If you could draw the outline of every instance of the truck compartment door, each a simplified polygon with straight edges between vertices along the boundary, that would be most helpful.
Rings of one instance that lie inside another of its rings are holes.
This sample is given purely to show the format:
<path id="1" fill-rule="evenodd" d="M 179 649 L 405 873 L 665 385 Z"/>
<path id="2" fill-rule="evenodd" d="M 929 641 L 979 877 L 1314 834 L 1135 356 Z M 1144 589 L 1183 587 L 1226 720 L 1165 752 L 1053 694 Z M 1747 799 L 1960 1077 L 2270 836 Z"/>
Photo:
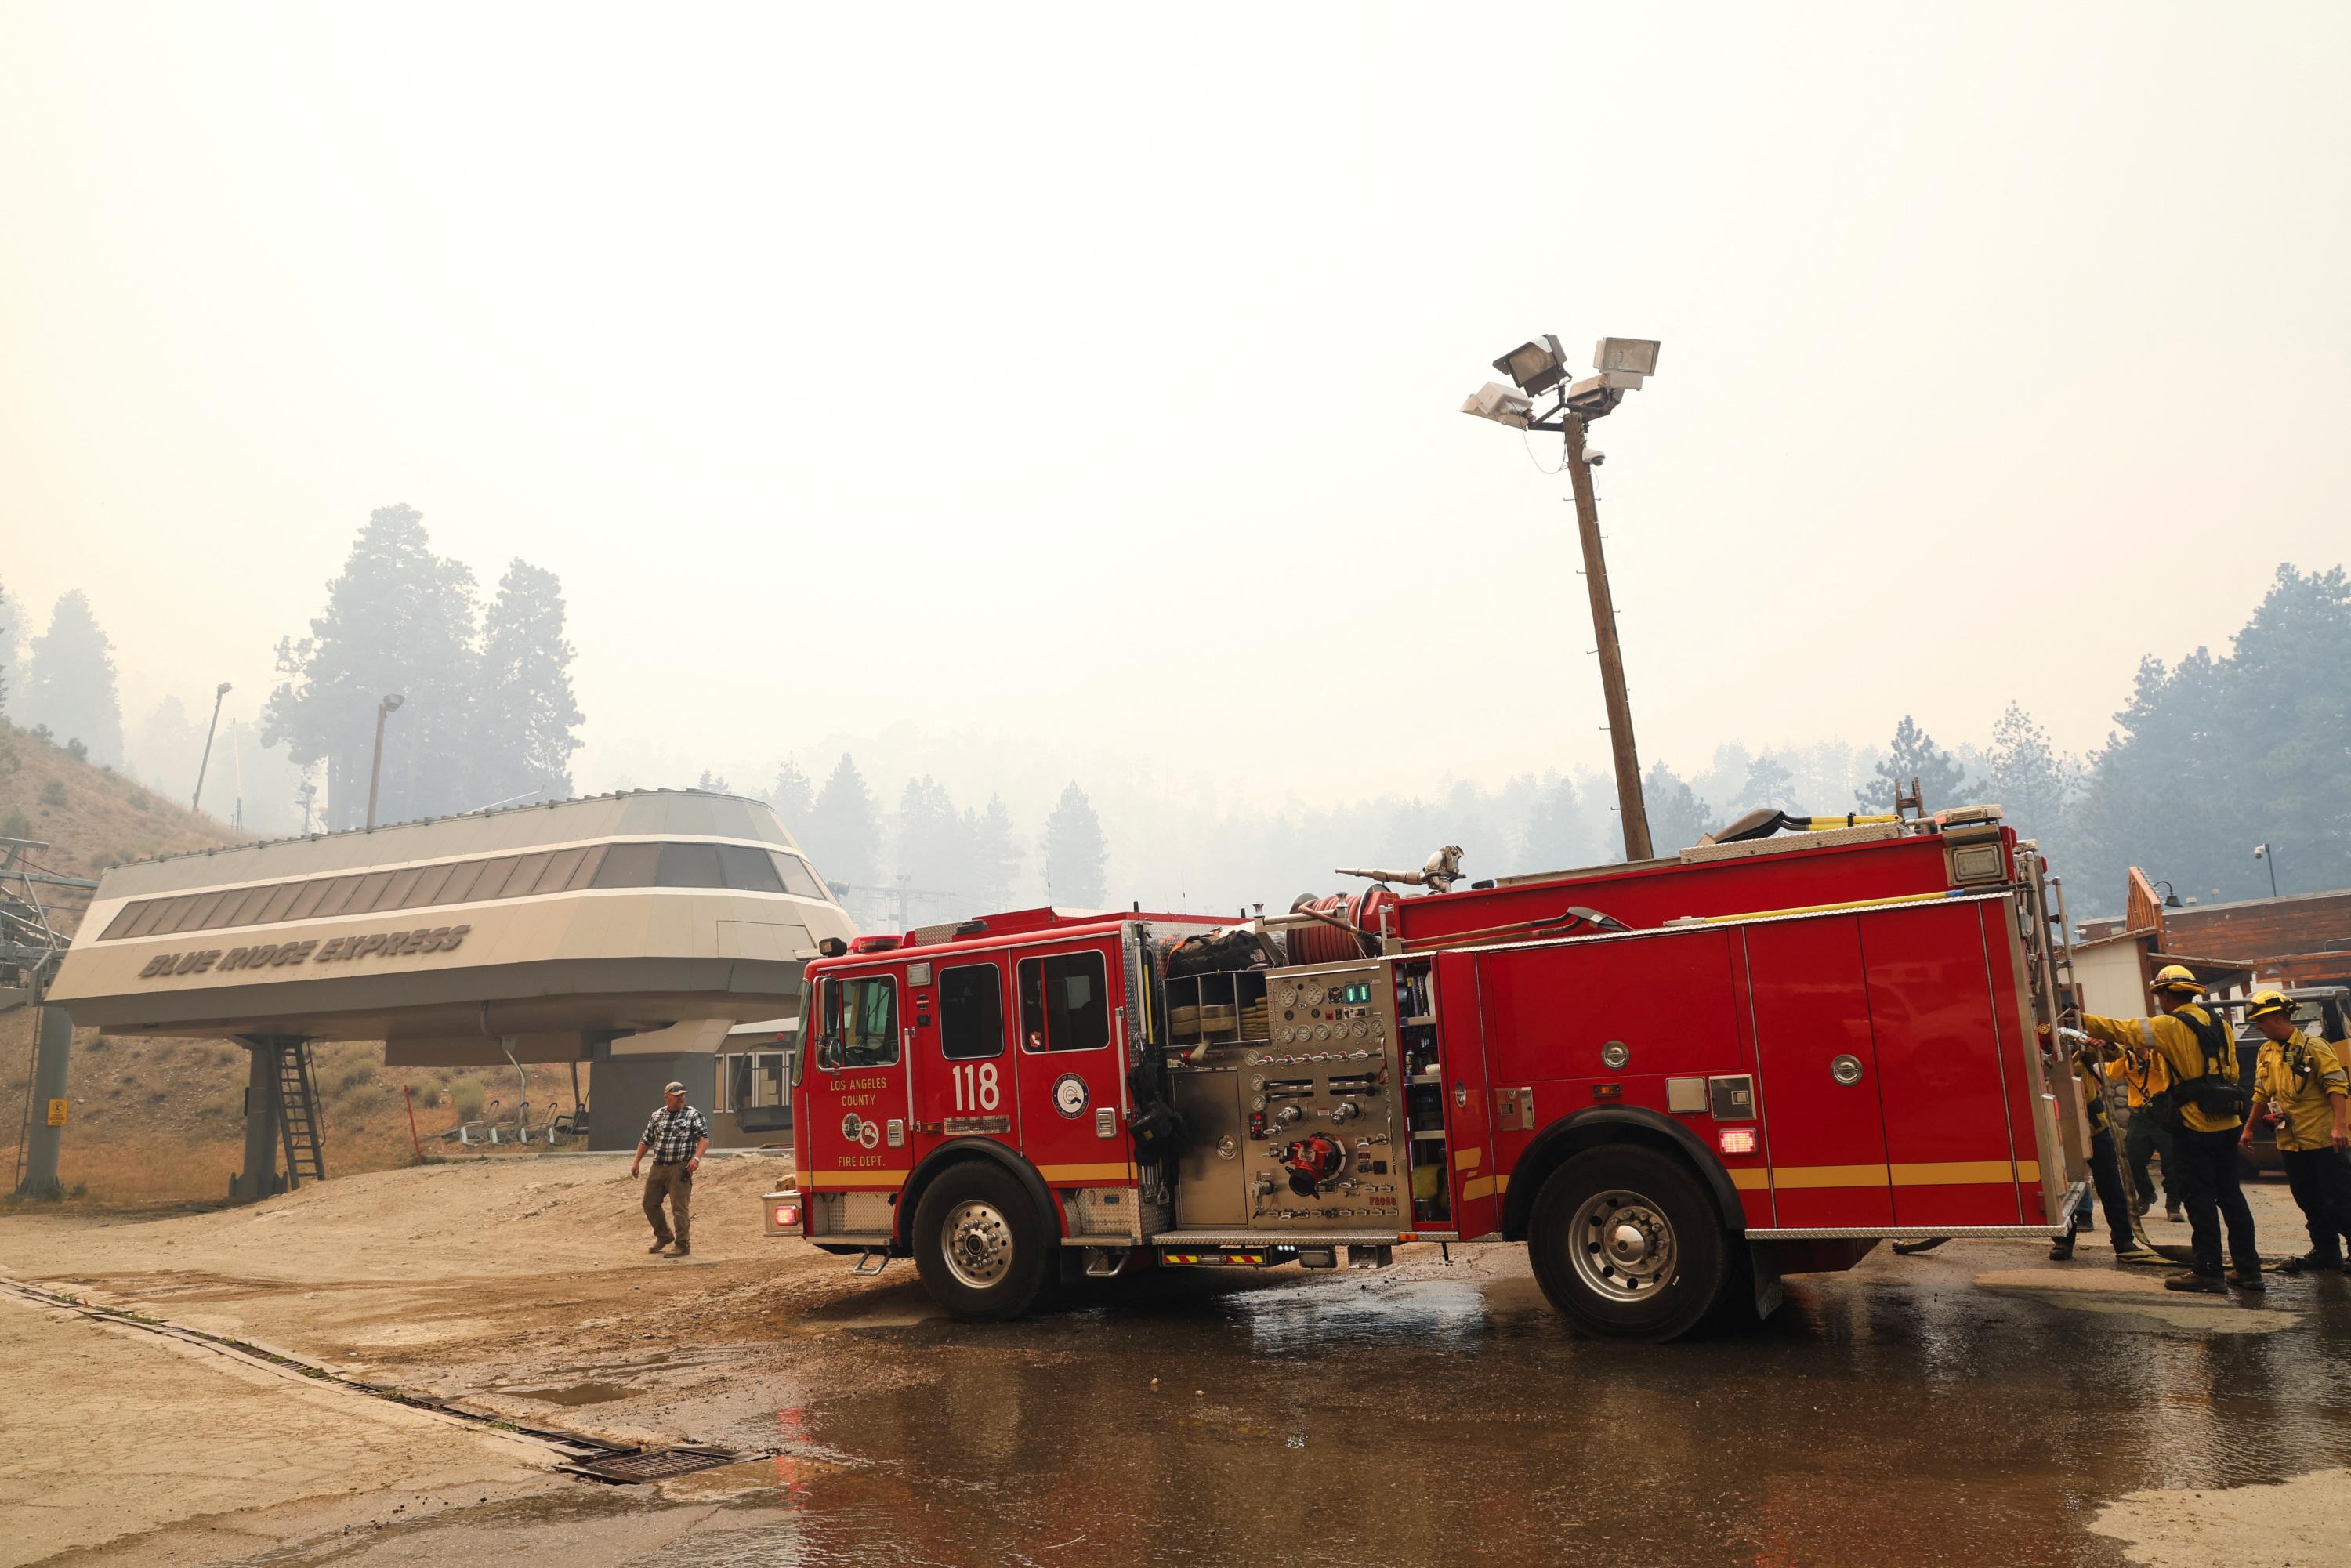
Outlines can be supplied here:
<path id="1" fill-rule="evenodd" d="M 2003 1042 L 1980 909 L 1998 905 L 1946 904 L 1868 913 L 1859 917 L 1886 1126 L 1896 1225 L 1907 1227 L 2022 1224 L 2009 1080 L 2014 1040 Z"/>
<path id="2" fill-rule="evenodd" d="M 1774 1223 L 1781 1228 L 1886 1226 L 1894 1219 L 1878 1071 L 1858 922 L 1849 915 L 1760 924 L 1744 931 L 1757 1061 L 1758 1091 L 1772 1187 Z"/>

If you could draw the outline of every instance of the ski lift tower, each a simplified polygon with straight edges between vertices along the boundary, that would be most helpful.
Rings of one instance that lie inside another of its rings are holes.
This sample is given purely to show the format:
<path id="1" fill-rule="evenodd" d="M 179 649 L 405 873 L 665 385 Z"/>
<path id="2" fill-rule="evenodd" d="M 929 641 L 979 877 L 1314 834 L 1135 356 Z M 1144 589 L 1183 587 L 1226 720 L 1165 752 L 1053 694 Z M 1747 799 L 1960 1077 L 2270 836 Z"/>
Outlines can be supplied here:
<path id="1" fill-rule="evenodd" d="M 97 885 L 93 880 L 62 876 L 39 869 L 33 856 L 49 847 L 39 841 L 0 837 L 0 1013 L 27 1005 L 41 1009 L 21 1120 L 13 1190 L 24 1198 L 60 1197 L 58 1168 L 62 1134 L 69 1110 L 67 1088 L 72 1019 L 63 1009 L 45 1005 L 45 996 L 71 938 L 55 924 L 58 915 L 78 915 Z"/>

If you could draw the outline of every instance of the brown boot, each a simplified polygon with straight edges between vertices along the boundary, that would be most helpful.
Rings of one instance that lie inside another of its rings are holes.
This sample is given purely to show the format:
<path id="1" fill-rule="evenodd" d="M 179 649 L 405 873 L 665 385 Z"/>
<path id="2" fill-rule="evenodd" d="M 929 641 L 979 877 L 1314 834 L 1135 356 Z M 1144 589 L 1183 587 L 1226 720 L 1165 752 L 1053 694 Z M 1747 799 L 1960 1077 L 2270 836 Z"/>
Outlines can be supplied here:
<path id="1" fill-rule="evenodd" d="M 672 1244 L 668 1238 L 662 1238 L 656 1239 L 647 1250 L 649 1254 L 658 1254 Z"/>

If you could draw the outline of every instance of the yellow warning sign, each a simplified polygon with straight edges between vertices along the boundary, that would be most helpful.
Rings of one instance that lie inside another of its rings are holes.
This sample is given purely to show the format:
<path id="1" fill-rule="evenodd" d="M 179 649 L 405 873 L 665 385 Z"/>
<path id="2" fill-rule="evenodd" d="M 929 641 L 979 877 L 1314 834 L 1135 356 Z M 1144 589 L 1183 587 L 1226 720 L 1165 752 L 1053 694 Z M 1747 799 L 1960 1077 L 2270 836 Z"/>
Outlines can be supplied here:
<path id="1" fill-rule="evenodd" d="M 47 1124 L 54 1127 L 66 1125 L 68 1120 L 69 1100 L 63 1098 L 52 1098 L 47 1101 Z"/>

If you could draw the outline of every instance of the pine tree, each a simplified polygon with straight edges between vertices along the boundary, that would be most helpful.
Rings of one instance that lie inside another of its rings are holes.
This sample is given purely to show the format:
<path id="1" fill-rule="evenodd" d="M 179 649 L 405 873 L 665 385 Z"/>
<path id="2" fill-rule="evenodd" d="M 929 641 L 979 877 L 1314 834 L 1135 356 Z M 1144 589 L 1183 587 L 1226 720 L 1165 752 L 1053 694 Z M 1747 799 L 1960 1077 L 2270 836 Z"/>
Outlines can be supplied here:
<path id="1" fill-rule="evenodd" d="M 897 874 L 906 885 L 952 896 L 950 901 L 967 914 L 974 900 L 971 884 L 975 880 L 963 823 L 946 789 L 928 775 L 907 781 L 902 794 L 893 828 L 893 855 Z"/>
<path id="2" fill-rule="evenodd" d="M 1787 767 L 1772 755 L 1766 753 L 1753 758 L 1740 790 L 1737 804 L 1746 810 L 1774 807 L 1783 810 L 1802 810 L 1793 799 L 1794 777 Z"/>
<path id="3" fill-rule="evenodd" d="M 517 559 L 511 563 L 485 617 L 480 661 L 480 697 L 475 711 L 475 792 L 491 801 L 539 790 L 549 800 L 569 798 L 573 792 L 568 758 L 582 744 L 573 732 L 585 719 L 575 700 L 569 671 L 575 650 L 565 639 L 566 607 L 557 575 Z"/>
<path id="4" fill-rule="evenodd" d="M 0 585 L 0 717 L 6 716 L 8 693 L 21 673 L 21 648 L 25 619 L 20 603 L 10 595 L 4 585 Z"/>
<path id="5" fill-rule="evenodd" d="M 77 589 L 59 596 L 46 631 L 32 641 L 16 722 L 27 728 L 45 725 L 61 743 L 81 740 L 93 761 L 118 766 L 122 758 L 122 727 L 110 642 L 96 622 L 86 595 Z"/>
<path id="6" fill-rule="evenodd" d="M 1895 732 L 1889 755 L 1878 762 L 1875 770 L 1876 784 L 1855 791 L 1856 801 L 1869 813 L 1892 813 L 1896 789 L 1907 794 L 1913 779 L 1919 780 L 1924 810 L 1930 813 L 1968 803 L 1975 793 L 1959 765 L 1906 714 Z"/>
<path id="7" fill-rule="evenodd" d="M 1083 792 L 1074 781 L 1068 785 L 1046 823 L 1043 841 L 1044 871 L 1051 903 L 1059 906 L 1100 907 L 1105 901 L 1106 842 L 1096 813 Z"/>
<path id="8" fill-rule="evenodd" d="M 1985 758 L 1986 789 L 1991 801 L 2002 807 L 2004 819 L 2025 836 L 2036 839 L 2053 862 L 2062 867 L 2065 862 L 2064 845 L 2070 835 L 2073 799 L 2078 788 L 2078 767 L 2052 748 L 2046 735 L 2016 701 L 2010 702 L 1993 729 L 1991 746 Z"/>
<path id="9" fill-rule="evenodd" d="M 327 610 L 310 622 L 311 636 L 278 644 L 278 669 L 287 677 L 272 693 L 264 709 L 264 745 L 284 743 L 296 768 L 324 761 L 329 828 L 359 826 L 366 807 L 379 701 L 392 693 L 404 700 L 385 724 L 379 821 L 443 814 L 486 803 L 473 795 L 475 595 L 470 570 L 432 554 L 419 512 L 402 505 L 376 509 L 358 535 L 341 574 L 329 583 Z"/>
<path id="10" fill-rule="evenodd" d="M 1598 860 L 1584 810 L 1573 783 L 1562 776 L 1547 781 L 1537 799 L 1523 831 L 1520 870 L 1530 872 L 1562 870 L 1591 864 Z"/>
<path id="11" fill-rule="evenodd" d="M 694 788 L 698 790 L 715 794 L 733 794 L 733 788 L 726 779 L 705 768 L 701 772 Z"/>
<path id="12" fill-rule="evenodd" d="M 2200 647 L 2170 667 L 2152 655 L 2142 661 L 2130 703 L 2116 715 L 2117 731 L 2095 758 L 2078 815 L 2089 883 L 2119 888 L 2126 866 L 2137 864 L 2187 890 L 2229 897 L 2267 896 L 2267 878 L 2250 853 L 2257 842 L 2273 845 L 2282 892 L 2342 887 L 2351 875 L 2351 710 L 2342 695 L 2351 688 L 2351 581 L 2341 568 L 2304 574 L 2289 564 L 2280 566 L 2270 590 L 2224 658 Z"/>
<path id="13" fill-rule="evenodd" d="M 984 812 L 965 812 L 977 894 L 983 909 L 999 910 L 1010 904 L 1023 858 L 1008 808 L 999 797 L 991 795 Z"/>
<path id="14" fill-rule="evenodd" d="M 875 803 L 851 756 L 844 752 L 813 804 L 804 830 L 798 834 L 820 874 L 834 882 L 862 887 L 873 885 L 879 878 L 879 830 Z"/>
<path id="15" fill-rule="evenodd" d="M 788 831 L 797 834 L 806 827 L 814 808 L 814 788 L 812 782 L 792 759 L 788 758 L 779 767 L 775 783 L 765 798 L 775 810 Z"/>
<path id="16" fill-rule="evenodd" d="M 1685 781 L 1660 759 L 1644 776 L 1643 789 L 1654 855 L 1670 855 L 1695 843 L 1716 825 L 1710 806 Z"/>

